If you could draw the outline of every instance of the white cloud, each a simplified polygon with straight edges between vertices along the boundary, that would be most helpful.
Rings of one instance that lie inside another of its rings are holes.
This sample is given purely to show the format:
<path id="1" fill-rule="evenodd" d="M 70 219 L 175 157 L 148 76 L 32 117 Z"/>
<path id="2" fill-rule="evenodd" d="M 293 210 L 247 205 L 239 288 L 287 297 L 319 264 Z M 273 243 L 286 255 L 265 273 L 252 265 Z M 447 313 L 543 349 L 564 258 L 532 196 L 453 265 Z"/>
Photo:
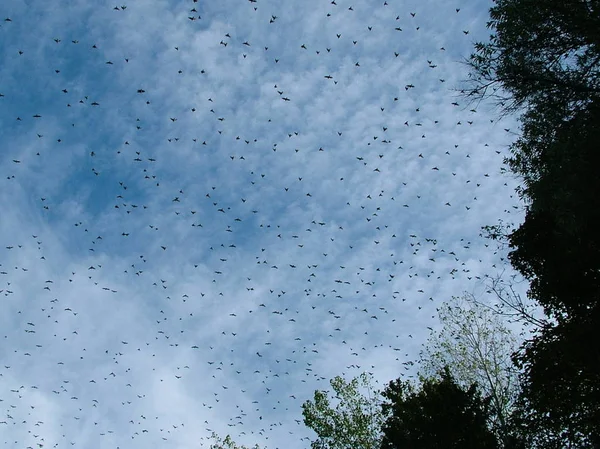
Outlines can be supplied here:
<path id="1" fill-rule="evenodd" d="M 127 5 L 125 10 L 83 1 L 38 6 L 32 13 L 13 4 L 0 31 L 0 49 L 10 62 L 1 68 L 0 134 L 7 145 L 0 158 L 0 248 L 3 339 L 0 396 L 6 424 L 0 424 L 5 441 L 25 446 L 75 443 L 75 447 L 192 447 L 215 430 L 249 444 L 256 442 L 273 447 L 305 447 L 300 405 L 333 376 L 371 370 L 381 383 L 405 373 L 403 362 L 415 358 L 440 301 L 477 285 L 477 278 L 501 268 L 500 256 L 478 236 L 481 225 L 520 218 L 512 192 L 514 181 L 498 174 L 514 122 L 497 124 L 481 104 L 475 114 L 452 90 L 467 74 L 458 61 L 469 52 L 472 39 L 485 38 L 486 5 L 472 2 L 454 6 L 442 2 L 383 5 L 318 2 L 153 2 Z"/>

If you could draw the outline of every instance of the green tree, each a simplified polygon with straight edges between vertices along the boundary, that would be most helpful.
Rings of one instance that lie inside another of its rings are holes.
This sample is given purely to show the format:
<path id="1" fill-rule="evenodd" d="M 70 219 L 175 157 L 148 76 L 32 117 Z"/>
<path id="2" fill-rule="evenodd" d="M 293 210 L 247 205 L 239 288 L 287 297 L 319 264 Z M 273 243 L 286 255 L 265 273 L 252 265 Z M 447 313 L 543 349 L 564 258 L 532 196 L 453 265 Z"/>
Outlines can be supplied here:
<path id="1" fill-rule="evenodd" d="M 302 406 L 305 425 L 316 433 L 318 438 L 311 443 L 312 449 L 378 449 L 381 441 L 381 426 L 384 420 L 381 407 L 381 397 L 380 392 L 374 389 L 372 379 L 368 374 L 364 373 L 348 382 L 338 375 L 330 381 L 334 394 L 332 402 L 327 391 L 316 390 L 312 401 L 308 400 Z"/>
<path id="2" fill-rule="evenodd" d="M 423 379 L 419 388 L 415 388 L 412 383 L 398 379 L 391 382 L 383 394 L 387 400 L 383 406 L 383 412 L 390 415 L 383 426 L 383 436 L 381 449 L 496 449 L 498 445 L 495 435 L 488 428 L 489 412 L 486 401 L 482 399 L 475 384 L 465 390 L 455 382 L 447 367 L 440 378 Z"/>
<path id="3" fill-rule="evenodd" d="M 246 446 L 237 444 L 231 437 L 232 436 L 228 435 L 224 438 L 221 437 L 217 434 L 213 432 L 211 436 L 212 442 L 209 449 L 261 449 L 258 443 L 251 447 Z"/>
<path id="4" fill-rule="evenodd" d="M 518 374 L 511 358 L 518 347 L 516 339 L 501 317 L 490 308 L 475 300 L 474 296 L 466 293 L 461 297 L 453 297 L 451 301 L 445 303 L 437 310 L 441 326 L 439 330 L 431 330 L 428 341 L 420 354 L 419 373 L 422 378 L 430 378 L 448 367 L 458 385 L 466 389 L 475 384 L 479 385 L 483 395 L 489 399 L 489 407 L 490 427 L 505 447 L 511 438 L 510 421 L 513 406 L 519 391 Z"/>

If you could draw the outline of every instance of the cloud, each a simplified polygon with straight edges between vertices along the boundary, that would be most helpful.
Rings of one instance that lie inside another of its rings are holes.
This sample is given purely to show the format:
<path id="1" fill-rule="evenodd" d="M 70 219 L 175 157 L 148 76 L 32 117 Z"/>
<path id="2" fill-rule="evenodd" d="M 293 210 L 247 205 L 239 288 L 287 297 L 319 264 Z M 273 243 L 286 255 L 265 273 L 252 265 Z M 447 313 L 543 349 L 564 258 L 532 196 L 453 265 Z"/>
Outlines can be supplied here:
<path id="1" fill-rule="evenodd" d="M 479 235 L 481 225 L 522 218 L 513 190 L 516 181 L 500 175 L 501 160 L 518 126 L 508 118 L 501 125 L 484 105 L 466 105 L 453 91 L 467 75 L 459 60 L 470 51 L 473 39 L 485 38 L 486 6 L 434 4 L 391 5 L 341 2 L 249 2 L 175 3 L 156 0 L 123 8 L 108 3 L 60 2 L 28 10 L 12 4 L 0 29 L 0 48 L 8 63 L 1 68 L 0 134 L 7 147 L 0 156 L 2 338 L 0 396 L 6 415 L 2 435 L 22 446 L 73 444 L 77 447 L 191 447 L 214 432 L 229 433 L 240 442 L 278 447 L 305 447 L 300 405 L 338 373 L 349 377 L 367 369 L 382 383 L 410 371 L 402 364 L 415 358 L 441 301 L 477 286 L 478 279 L 506 266 Z"/>

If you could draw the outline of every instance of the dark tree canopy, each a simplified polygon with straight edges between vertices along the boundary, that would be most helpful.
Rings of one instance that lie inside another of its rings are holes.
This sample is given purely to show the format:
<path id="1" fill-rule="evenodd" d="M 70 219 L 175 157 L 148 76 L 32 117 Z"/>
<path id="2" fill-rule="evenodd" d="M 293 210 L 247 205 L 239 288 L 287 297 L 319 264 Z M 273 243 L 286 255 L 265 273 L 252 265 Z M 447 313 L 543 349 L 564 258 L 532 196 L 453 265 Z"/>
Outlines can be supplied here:
<path id="1" fill-rule="evenodd" d="M 523 191 L 530 203 L 523 224 L 511 234 L 509 240 L 512 251 L 509 257 L 514 267 L 531 280 L 531 296 L 545 308 L 547 313 L 558 317 L 574 314 L 587 314 L 591 308 L 598 306 L 600 287 L 600 236 L 598 232 L 600 221 L 600 209 L 597 205 L 600 197 L 600 145 L 600 100 L 592 103 L 584 110 L 580 111 L 571 119 L 558 126 L 551 141 L 538 144 L 529 142 L 527 133 L 515 145 L 515 155 L 510 162 L 515 172 L 523 174 L 525 183 Z"/>
<path id="2" fill-rule="evenodd" d="M 552 448 L 575 447 L 583 449 L 600 448 L 600 353 L 597 348 L 598 324 L 600 317 L 591 314 L 585 319 L 570 320 L 559 326 L 545 329 L 538 338 L 528 342 L 523 353 L 517 357 L 517 362 L 524 370 L 521 385 L 523 392 L 518 402 L 514 420 L 519 433 L 529 442 L 528 448 Z"/>
<path id="3" fill-rule="evenodd" d="M 471 67 L 470 88 L 465 94 L 475 100 L 492 97 L 501 104 L 504 113 L 520 111 L 521 134 L 511 148 L 508 166 L 523 182 L 519 193 L 527 205 L 524 223 L 506 235 L 510 248 L 509 258 L 514 268 L 530 281 L 529 296 L 540 304 L 549 318 L 538 333 L 524 345 L 515 359 L 523 371 L 521 377 L 522 390 L 514 423 L 528 439 L 529 447 L 552 448 L 575 447 L 600 448 L 600 348 L 597 344 L 600 325 L 600 175 L 600 0 L 497 0 L 490 12 L 491 19 L 488 26 L 493 32 L 488 43 L 477 43 L 468 63 Z"/>
<path id="4" fill-rule="evenodd" d="M 489 28 L 494 30 L 489 43 L 477 43 L 475 52 L 468 62 L 474 70 L 471 77 L 475 88 L 469 93 L 476 98 L 492 95 L 496 97 L 508 111 L 523 107 L 534 107 L 550 105 L 566 114 L 587 104 L 590 98 L 600 96 L 600 3 L 596 0 L 497 0 L 490 12 Z"/>
<path id="5" fill-rule="evenodd" d="M 488 429 L 489 415 L 487 403 L 481 397 L 475 384 L 465 391 L 455 381 L 447 369 L 439 379 L 425 379 L 419 391 L 415 391 L 411 384 L 400 379 L 391 382 L 383 394 L 387 401 L 384 405 L 384 413 L 390 413 L 390 417 L 384 422 L 382 449 L 491 449 L 499 447 L 494 434 Z"/>
<path id="6" fill-rule="evenodd" d="M 525 222 L 509 236 L 511 262 L 518 271 L 531 281 L 531 296 L 543 306 L 548 314 L 558 317 L 570 313 L 584 313 L 597 303 L 600 290 L 600 246 L 596 230 L 600 224 L 600 212 L 596 206 L 600 192 L 600 176 L 596 173 L 600 157 L 597 150 L 600 136 L 600 0 L 497 0 L 491 11 L 488 26 L 493 32 L 488 43 L 477 43 L 469 60 L 471 88 L 466 95 L 476 98 L 495 97 L 503 104 L 505 111 L 521 110 L 521 135 L 512 146 L 512 155 L 507 161 L 511 170 L 524 181 L 520 194 L 528 204 Z"/>

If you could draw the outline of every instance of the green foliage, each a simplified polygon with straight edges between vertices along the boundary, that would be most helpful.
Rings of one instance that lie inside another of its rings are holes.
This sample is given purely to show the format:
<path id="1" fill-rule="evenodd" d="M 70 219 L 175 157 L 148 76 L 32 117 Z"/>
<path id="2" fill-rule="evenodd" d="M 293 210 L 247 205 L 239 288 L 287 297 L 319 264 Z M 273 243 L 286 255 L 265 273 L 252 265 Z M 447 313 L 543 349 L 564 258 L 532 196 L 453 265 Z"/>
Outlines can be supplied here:
<path id="1" fill-rule="evenodd" d="M 251 447 L 251 448 L 243 445 L 239 445 L 232 439 L 230 435 L 227 435 L 224 439 L 217 434 L 213 432 L 211 436 L 213 441 L 210 446 L 210 449 L 261 449 L 259 445 L 257 444 Z"/>
<path id="2" fill-rule="evenodd" d="M 326 391 L 315 391 L 313 401 L 308 400 L 302 406 L 305 425 L 316 433 L 318 437 L 311 445 L 313 449 L 372 449 L 379 448 L 381 436 L 381 425 L 384 419 L 382 414 L 380 393 L 373 389 L 371 377 L 364 373 L 348 382 L 339 376 L 329 381 L 334 393 L 334 406 Z"/>
<path id="3" fill-rule="evenodd" d="M 443 371 L 446 367 L 450 369 L 457 384 L 464 388 L 468 388 L 474 384 L 478 384 L 484 396 L 490 398 L 490 426 L 503 442 L 508 436 L 508 418 L 512 410 L 513 403 L 518 393 L 518 377 L 511 358 L 517 347 L 516 339 L 497 313 L 477 302 L 467 295 L 461 297 L 454 297 L 437 310 L 442 327 L 439 331 L 432 331 L 425 347 L 420 356 L 420 374 L 422 378 L 430 378 Z"/>
<path id="4" fill-rule="evenodd" d="M 383 394 L 387 401 L 383 406 L 384 413 L 390 414 L 383 427 L 384 434 L 381 449 L 494 449 L 498 447 L 495 435 L 488 428 L 489 414 L 487 404 L 481 397 L 474 383 L 466 390 L 456 383 L 447 368 L 438 379 L 434 378 L 424 379 L 418 390 L 409 382 L 400 379 L 391 382 Z"/>

